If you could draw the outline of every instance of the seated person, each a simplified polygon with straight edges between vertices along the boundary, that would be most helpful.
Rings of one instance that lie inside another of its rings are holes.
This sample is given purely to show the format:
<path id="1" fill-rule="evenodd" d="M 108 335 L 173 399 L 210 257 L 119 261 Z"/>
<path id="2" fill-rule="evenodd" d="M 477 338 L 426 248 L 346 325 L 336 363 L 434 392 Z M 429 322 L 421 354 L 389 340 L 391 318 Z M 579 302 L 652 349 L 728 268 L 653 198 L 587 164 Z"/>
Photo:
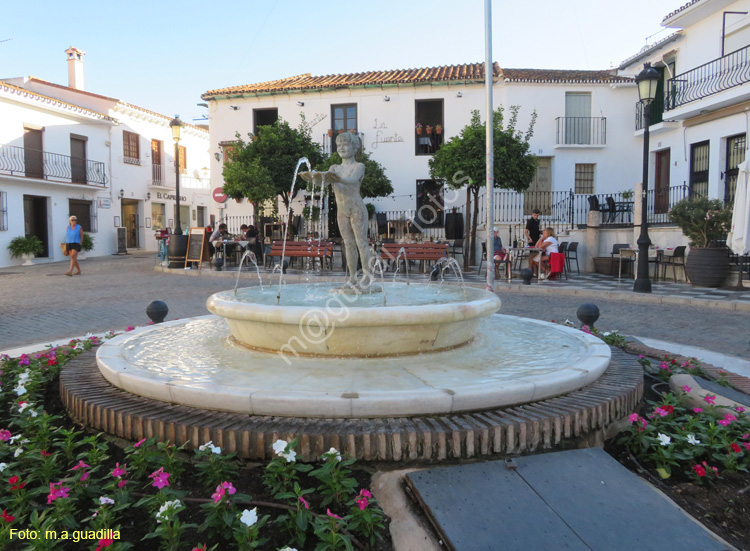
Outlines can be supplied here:
<path id="1" fill-rule="evenodd" d="M 495 261 L 501 261 L 507 259 L 507 251 L 503 248 L 502 239 L 499 237 L 497 228 L 493 232 L 493 247 L 494 255 L 493 257 Z"/>
<path id="2" fill-rule="evenodd" d="M 221 223 L 218 227 L 212 234 L 209 239 L 209 249 L 211 256 L 215 255 L 217 247 L 220 246 L 222 240 L 228 237 L 227 224 Z M 218 245 L 215 243 L 218 242 Z"/>
<path id="3" fill-rule="evenodd" d="M 535 246 L 538 248 L 542 249 L 542 252 L 530 258 L 530 265 L 536 276 L 539 269 L 539 264 L 541 261 L 541 267 L 544 273 L 541 277 L 542 280 L 548 277 L 550 270 L 549 265 L 550 253 L 559 253 L 558 242 L 555 237 L 553 228 L 549 227 L 543 230 L 542 235 Z"/>

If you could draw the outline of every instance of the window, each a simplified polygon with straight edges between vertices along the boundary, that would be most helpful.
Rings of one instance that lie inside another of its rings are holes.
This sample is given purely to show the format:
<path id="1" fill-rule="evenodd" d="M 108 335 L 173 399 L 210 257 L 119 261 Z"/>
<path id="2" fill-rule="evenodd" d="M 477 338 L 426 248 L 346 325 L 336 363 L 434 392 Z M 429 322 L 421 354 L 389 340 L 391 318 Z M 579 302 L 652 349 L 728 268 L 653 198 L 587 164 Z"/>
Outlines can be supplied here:
<path id="1" fill-rule="evenodd" d="M 415 100 L 415 155 L 430 155 L 435 153 L 443 143 L 443 99 L 438 100 Z"/>
<path id="2" fill-rule="evenodd" d="M 734 201 L 739 171 L 738 165 L 745 161 L 746 134 L 740 134 L 727 138 L 726 142 L 727 148 L 726 153 L 724 203 L 732 205 Z"/>
<path id="3" fill-rule="evenodd" d="M 575 194 L 581 194 L 590 195 L 594 194 L 594 182 L 595 164 L 575 164 Z"/>
<path id="4" fill-rule="evenodd" d="M 0 231 L 5 231 L 8 229 L 7 210 L 7 192 L 3 191 L 0 191 Z"/>
<path id="5" fill-rule="evenodd" d="M 269 126 L 275 124 L 278 120 L 278 108 L 267 108 L 265 109 L 253 109 L 253 133 L 257 134 L 260 126 Z"/>
<path id="6" fill-rule="evenodd" d="M 187 174 L 186 148 L 185 146 L 178 146 L 179 152 L 179 170 L 180 174 Z"/>
<path id="7" fill-rule="evenodd" d="M 181 228 L 183 231 L 191 225 L 190 214 L 190 205 L 186 205 L 180 204 L 180 220 Z M 176 216 L 176 203 L 173 207 L 173 211 Z"/>
<path id="8" fill-rule="evenodd" d="M 583 145 L 592 143 L 591 128 L 591 93 L 587 92 L 566 92 L 565 99 L 565 118 L 564 139 L 562 143 L 567 144 L 579 144 Z"/>
<path id="9" fill-rule="evenodd" d="M 334 135 L 331 146 L 332 153 L 336 151 L 335 135 L 346 131 L 357 132 L 357 104 L 346 104 L 344 105 L 332 105 L 331 107 Z"/>
<path id="10" fill-rule="evenodd" d="M 415 222 L 418 228 L 422 229 L 427 228 L 442 228 L 444 224 L 444 210 L 443 185 L 433 180 L 417 180 L 416 189 L 416 213 Z"/>
<path id="11" fill-rule="evenodd" d="M 152 202 L 151 208 L 152 212 L 151 214 L 152 218 L 152 229 L 156 231 L 157 230 L 163 230 L 165 227 L 165 204 Z"/>
<path id="12" fill-rule="evenodd" d="M 128 131 L 123 131 L 123 159 L 125 163 L 134 164 L 140 164 L 139 135 Z"/>
<path id="13" fill-rule="evenodd" d="M 152 140 L 151 144 L 152 162 L 152 181 L 153 185 L 161 185 L 163 180 L 162 165 L 162 149 L 163 145 L 161 141 L 157 140 Z"/>
<path id="14" fill-rule="evenodd" d="M 709 155 L 709 141 L 691 144 L 690 169 L 690 180 L 689 185 L 691 195 L 708 196 Z"/>

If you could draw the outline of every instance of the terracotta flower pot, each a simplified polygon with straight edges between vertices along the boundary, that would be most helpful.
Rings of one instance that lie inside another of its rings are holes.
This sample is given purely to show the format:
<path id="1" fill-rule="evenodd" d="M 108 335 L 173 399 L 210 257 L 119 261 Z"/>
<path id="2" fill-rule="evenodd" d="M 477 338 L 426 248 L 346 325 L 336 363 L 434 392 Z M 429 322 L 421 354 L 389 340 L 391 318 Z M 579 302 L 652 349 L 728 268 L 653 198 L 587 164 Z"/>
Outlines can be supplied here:
<path id="1" fill-rule="evenodd" d="M 427 134 L 431 134 L 432 130 L 432 127 L 431 126 L 427 126 L 426 129 L 425 128 Z"/>
<path id="2" fill-rule="evenodd" d="M 421 135 L 422 133 L 422 128 L 416 128 L 416 133 L 417 135 Z"/>

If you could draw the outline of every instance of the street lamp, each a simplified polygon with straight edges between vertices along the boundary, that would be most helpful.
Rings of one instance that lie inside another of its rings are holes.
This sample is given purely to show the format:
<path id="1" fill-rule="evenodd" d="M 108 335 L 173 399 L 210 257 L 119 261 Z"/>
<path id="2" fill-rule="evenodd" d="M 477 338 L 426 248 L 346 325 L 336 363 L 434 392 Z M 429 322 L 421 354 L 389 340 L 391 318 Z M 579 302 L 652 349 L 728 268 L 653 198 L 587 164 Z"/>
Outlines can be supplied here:
<path id="1" fill-rule="evenodd" d="M 640 235 L 637 241 L 639 252 L 638 256 L 637 275 L 633 288 L 634 292 L 645 293 L 651 293 L 652 289 L 649 274 L 649 259 L 648 255 L 651 242 L 648 234 L 647 217 L 648 166 L 649 162 L 649 135 L 650 117 L 649 108 L 651 103 L 656 97 L 657 85 L 660 78 L 659 74 L 649 63 L 645 63 L 644 68 L 636 77 L 635 81 L 638 87 L 639 99 L 643 106 L 644 132 L 643 169 L 641 205 Z"/>
<path id="2" fill-rule="evenodd" d="M 176 186 L 176 202 L 175 225 L 174 233 L 180 235 L 182 232 L 180 220 L 180 174 L 179 151 L 179 144 L 181 137 L 181 130 L 184 125 L 177 114 L 174 119 L 170 121 L 169 125 L 172 131 L 172 135 L 175 142 L 175 164 Z"/>

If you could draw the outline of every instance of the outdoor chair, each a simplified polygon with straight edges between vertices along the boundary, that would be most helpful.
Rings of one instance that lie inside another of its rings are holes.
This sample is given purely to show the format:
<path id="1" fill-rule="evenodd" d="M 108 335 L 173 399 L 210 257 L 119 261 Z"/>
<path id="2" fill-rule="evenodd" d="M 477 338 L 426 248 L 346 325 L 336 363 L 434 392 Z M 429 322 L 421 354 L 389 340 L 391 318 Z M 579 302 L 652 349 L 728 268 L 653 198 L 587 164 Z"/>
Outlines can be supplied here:
<path id="1" fill-rule="evenodd" d="M 610 208 L 608 204 L 602 205 L 599 201 L 597 195 L 591 195 L 588 197 L 589 207 L 589 211 L 593 211 L 602 213 L 607 215 L 607 219 L 602 219 L 606 224 L 611 216 L 611 212 Z"/>
<path id="2" fill-rule="evenodd" d="M 663 269 L 662 281 L 666 279 L 667 268 L 671 266 L 673 273 L 673 279 L 676 283 L 676 268 L 681 267 L 684 273 L 686 246 L 679 246 L 674 249 L 673 255 L 669 256 L 664 255 L 660 262 Z"/>
<path id="3" fill-rule="evenodd" d="M 567 280 L 567 273 L 565 263 L 565 254 L 560 252 L 556 253 L 550 253 L 550 259 L 549 263 L 550 267 L 550 278 L 554 279 L 558 278 L 558 274 L 563 274 Z"/>
<path id="4" fill-rule="evenodd" d="M 627 244 L 614 244 L 612 250 L 611 255 L 612 263 L 616 259 L 620 263 L 620 267 L 624 261 L 626 268 L 629 264 L 631 267 L 631 274 L 633 274 L 633 267 L 635 263 L 635 259 L 634 255 L 628 256 L 623 256 L 620 251 L 623 249 L 629 249 L 631 245 Z M 618 268 L 618 273 L 622 273 L 621 272 Z"/>
<path id="5" fill-rule="evenodd" d="M 464 252 L 463 246 L 464 240 L 462 239 L 454 239 L 451 249 L 451 253 L 454 258 L 456 257 L 456 254 L 460 254 L 463 258 Z"/>
<path id="6" fill-rule="evenodd" d="M 572 261 L 575 260 L 576 264 L 576 268 L 577 274 L 580 274 L 579 262 L 577 252 L 579 242 L 571 242 L 567 244 L 564 253 L 565 255 L 567 272 L 569 273 L 572 271 L 571 266 Z"/>

